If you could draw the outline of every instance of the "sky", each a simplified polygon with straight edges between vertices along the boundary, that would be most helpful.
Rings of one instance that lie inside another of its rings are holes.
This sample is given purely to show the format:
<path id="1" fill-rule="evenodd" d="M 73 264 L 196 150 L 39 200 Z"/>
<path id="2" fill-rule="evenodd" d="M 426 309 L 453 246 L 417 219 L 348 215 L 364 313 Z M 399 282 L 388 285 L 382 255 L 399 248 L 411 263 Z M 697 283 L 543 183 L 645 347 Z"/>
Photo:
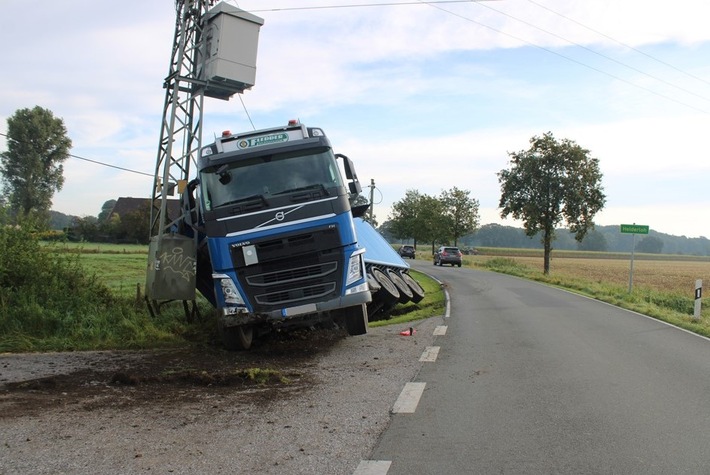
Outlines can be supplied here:
<path id="1" fill-rule="evenodd" d="M 259 37 L 255 86 L 228 101 L 206 98 L 204 107 L 203 144 L 226 129 L 235 132 L 285 125 L 290 118 L 324 129 L 337 152 L 352 158 L 366 195 L 374 179 L 374 212 L 379 223 L 387 221 L 392 206 L 411 189 L 434 197 L 457 186 L 479 202 L 480 224 L 523 225 L 500 216 L 498 172 L 510 167 L 509 154 L 529 149 L 531 138 L 551 132 L 557 139 L 571 139 L 599 160 L 606 205 L 594 218 L 597 225 L 641 224 L 659 232 L 688 237 L 710 237 L 710 33 L 710 1 L 680 0 L 671 3 L 642 0 L 502 0 L 453 2 L 400 0 L 232 0 L 226 2 L 265 19 Z M 0 133 L 7 133 L 7 119 L 19 109 L 42 106 L 62 119 L 73 142 L 72 155 L 64 164 L 65 187 L 54 196 L 52 209 L 69 215 L 96 216 L 110 198 L 151 196 L 165 95 L 162 85 L 168 73 L 175 25 L 175 5 L 173 0 L 124 0 L 117 2 L 78 0 L 49 1 L 1 0 L 0 39 L 5 46 L 0 77 Z M 0 136 L 0 151 L 6 150 L 5 135 Z"/>

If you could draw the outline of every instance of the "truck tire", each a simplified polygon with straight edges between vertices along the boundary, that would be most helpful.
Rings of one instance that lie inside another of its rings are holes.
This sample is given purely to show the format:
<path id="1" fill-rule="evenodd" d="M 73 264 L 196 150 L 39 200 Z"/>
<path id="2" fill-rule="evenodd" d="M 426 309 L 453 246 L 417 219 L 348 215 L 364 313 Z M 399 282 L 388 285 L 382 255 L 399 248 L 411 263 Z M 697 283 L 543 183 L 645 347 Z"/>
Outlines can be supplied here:
<path id="1" fill-rule="evenodd" d="M 367 281 L 370 291 L 372 295 L 376 294 L 381 288 L 381 286 L 377 280 L 368 272 L 367 277 Z"/>
<path id="2" fill-rule="evenodd" d="M 380 290 L 372 297 L 383 303 L 385 308 L 389 307 L 395 304 L 399 301 L 400 296 L 396 286 L 392 282 L 386 274 L 377 268 L 371 268 L 370 273 L 373 277 L 380 285 Z"/>
<path id="3" fill-rule="evenodd" d="M 225 327 L 220 323 L 218 326 L 219 333 L 223 344 L 226 349 L 230 351 L 241 351 L 250 349 L 252 344 L 254 331 L 252 325 L 244 325 Z"/>
<path id="4" fill-rule="evenodd" d="M 395 286 L 399 292 L 400 296 L 398 301 L 403 304 L 408 302 L 412 300 L 413 295 L 411 290 L 407 284 L 397 272 L 392 269 L 387 269 L 387 275 Z"/>
<path id="5" fill-rule="evenodd" d="M 345 328 L 345 329 L 349 335 L 354 336 L 366 334 L 368 329 L 368 314 L 366 304 L 362 304 L 351 307 L 348 307 L 337 311 L 337 316 L 335 320 L 338 325 Z"/>
<path id="6" fill-rule="evenodd" d="M 400 273 L 401 278 L 407 284 L 411 291 L 413 295 L 411 301 L 414 303 L 418 303 L 423 299 L 425 295 L 425 291 L 415 279 L 406 273 Z"/>

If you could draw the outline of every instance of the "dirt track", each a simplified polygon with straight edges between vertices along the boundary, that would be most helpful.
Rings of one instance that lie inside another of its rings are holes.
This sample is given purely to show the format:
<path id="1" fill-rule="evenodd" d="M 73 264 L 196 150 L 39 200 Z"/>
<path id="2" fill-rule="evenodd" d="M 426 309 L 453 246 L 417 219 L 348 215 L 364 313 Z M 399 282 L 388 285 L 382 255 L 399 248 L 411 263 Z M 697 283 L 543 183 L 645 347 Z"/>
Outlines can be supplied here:
<path id="1" fill-rule="evenodd" d="M 0 355 L 0 475 L 20 473 L 73 474 L 117 473 L 231 473 L 350 474 L 368 454 L 388 422 L 390 409 L 404 384 L 414 377 L 421 365 L 417 358 L 433 340 L 432 330 L 441 320 L 436 317 L 419 323 L 414 337 L 402 337 L 398 326 L 371 329 L 367 336 L 347 338 L 335 332 L 314 332 L 285 339 L 271 339 L 248 353 L 231 353 L 212 349 L 138 352 L 108 352 Z M 258 384 L 246 375 L 249 368 L 270 369 L 267 381 Z"/>

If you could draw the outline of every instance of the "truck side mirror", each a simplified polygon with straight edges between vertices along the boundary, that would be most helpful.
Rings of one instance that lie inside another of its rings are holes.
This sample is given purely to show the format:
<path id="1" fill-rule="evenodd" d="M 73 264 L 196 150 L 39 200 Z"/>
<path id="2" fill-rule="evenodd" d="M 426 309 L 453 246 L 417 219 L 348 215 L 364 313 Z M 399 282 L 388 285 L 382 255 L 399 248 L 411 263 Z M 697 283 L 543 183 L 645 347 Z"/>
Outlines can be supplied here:
<path id="1" fill-rule="evenodd" d="M 349 186 L 349 190 L 351 194 L 359 194 L 362 190 L 361 186 L 357 177 L 353 163 L 348 157 L 342 154 L 335 154 L 336 158 L 343 158 L 343 166 L 346 178 L 350 181 Z"/>

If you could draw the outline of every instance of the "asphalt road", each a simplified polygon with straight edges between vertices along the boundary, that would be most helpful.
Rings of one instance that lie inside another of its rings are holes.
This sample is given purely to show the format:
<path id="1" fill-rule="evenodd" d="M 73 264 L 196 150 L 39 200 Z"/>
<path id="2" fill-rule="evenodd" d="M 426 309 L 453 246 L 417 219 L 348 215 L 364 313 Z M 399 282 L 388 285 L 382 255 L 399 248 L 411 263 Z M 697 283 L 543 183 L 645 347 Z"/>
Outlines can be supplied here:
<path id="1" fill-rule="evenodd" d="M 403 474 L 684 474 L 710 474 L 710 341 L 643 316 L 550 287 L 507 276 L 465 268 L 435 267 L 421 260 L 411 264 L 444 281 L 451 297 L 451 314 L 446 320 L 446 334 L 434 338 L 439 351 L 435 361 L 425 363 L 413 382 L 425 387 L 413 413 L 393 413 L 391 424 L 381 436 L 370 457 L 372 473 Z"/>

